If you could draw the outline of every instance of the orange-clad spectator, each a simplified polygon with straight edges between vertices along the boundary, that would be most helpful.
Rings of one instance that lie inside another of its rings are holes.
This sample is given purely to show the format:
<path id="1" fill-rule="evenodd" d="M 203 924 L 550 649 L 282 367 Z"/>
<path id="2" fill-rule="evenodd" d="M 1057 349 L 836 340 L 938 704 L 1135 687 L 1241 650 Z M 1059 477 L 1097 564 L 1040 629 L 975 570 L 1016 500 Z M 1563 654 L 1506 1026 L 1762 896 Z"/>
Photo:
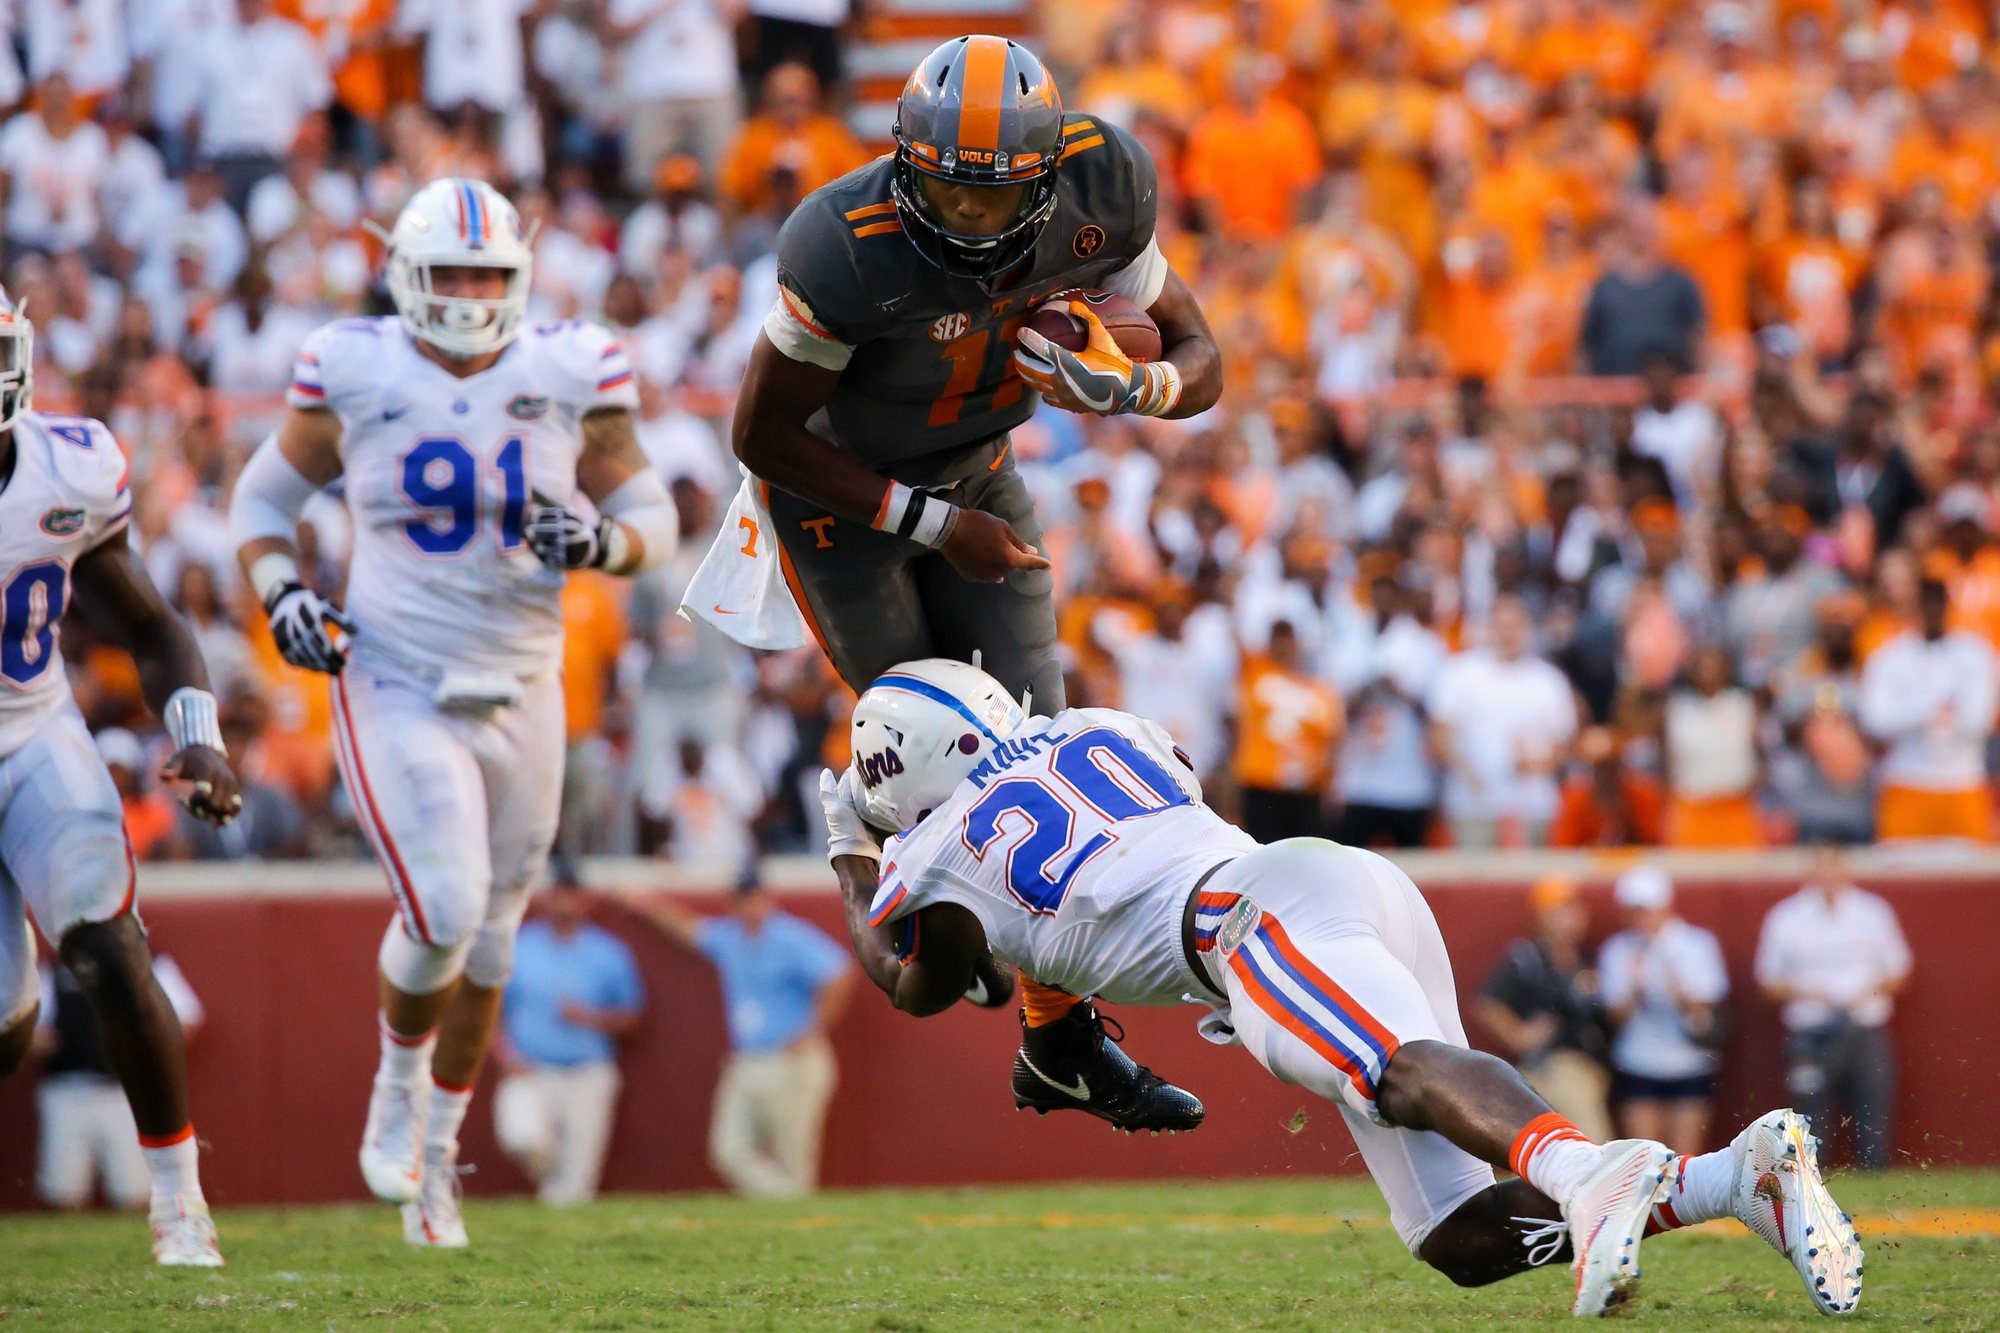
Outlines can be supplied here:
<path id="1" fill-rule="evenodd" d="M 1649 61 L 1645 38 L 1641 28 L 1630 16 L 1616 12 L 1605 0 L 1572 0 L 1565 10 L 1546 25 L 1527 44 L 1521 61 L 1526 75 L 1546 90 L 1579 75 L 1591 77 L 1610 97 L 1622 103 L 1634 101 L 1644 86 Z"/>
<path id="2" fill-rule="evenodd" d="M 1483 228 L 1496 229 L 1505 235 L 1510 258 L 1527 268 L 1538 261 L 1544 209 L 1564 189 L 1561 179 L 1530 152 L 1512 127 L 1497 125 L 1488 128 L 1486 158 L 1475 170 L 1468 201 L 1471 219 Z"/>
<path id="3" fill-rule="evenodd" d="M 1740 152 L 1752 141 L 1782 135 L 1790 120 L 1790 96 L 1783 73 L 1756 60 L 1750 46 L 1752 32 L 1750 12 L 1734 0 L 1721 0 L 1707 8 L 1702 23 L 1708 41 L 1706 61 L 1675 86 L 1663 102 L 1656 131 L 1655 149 L 1664 161 L 1673 162 L 1693 143 L 1706 144 L 1718 159 L 1718 175 L 1732 175 Z"/>
<path id="4" fill-rule="evenodd" d="M 1973 482 L 1958 482 L 1946 488 L 1936 503 L 1938 517 L 1943 526 L 1940 543 L 1926 559 L 1926 571 L 1944 582 L 1950 595 L 1950 628 L 1970 630 L 2000 649 L 2000 547 L 1994 546 L 1987 524 L 1991 507 L 1989 497 Z"/>
<path id="5" fill-rule="evenodd" d="M 1544 375 L 1570 374 L 1576 369 L 1578 341 L 1588 296 L 1601 271 L 1596 259 L 1580 242 L 1573 213 L 1559 203 L 1547 210 L 1539 264 L 1518 282 L 1507 318 L 1513 374 Z"/>
<path id="6" fill-rule="evenodd" d="M 127 836 L 133 856 L 140 861 L 161 859 L 174 853 L 178 823 L 178 805 L 158 788 L 147 789 L 141 778 L 145 766 L 142 746 L 132 732 L 120 727 L 109 727 L 97 732 L 94 738 L 100 756 L 120 796 Z"/>
<path id="7" fill-rule="evenodd" d="M 1562 84 L 1562 110 L 1532 135 L 1531 150 L 1555 175 L 1563 199 L 1587 228 L 1611 213 L 1618 197 L 1635 181 L 1641 154 L 1638 137 L 1627 122 L 1606 113 L 1595 82 L 1587 75 L 1574 75 Z"/>
<path id="8" fill-rule="evenodd" d="M 1949 596 L 1944 583 L 1926 578 L 1919 593 L 1920 628 L 1900 635 L 1877 650 L 1863 668 L 1858 711 L 1864 728 L 1884 745 L 1876 834 L 1883 840 L 1953 838 L 1984 842 L 1993 838 L 1993 799 L 1985 774 L 1985 745 L 1994 728 L 1996 708 L 1996 660 L 1992 647 L 1976 633 L 1948 630 Z"/>
<path id="9" fill-rule="evenodd" d="M 1435 84 L 1461 84 L 1470 70 L 1483 63 L 1512 68 L 1520 57 L 1522 45 L 1520 26 L 1511 6 L 1497 3 L 1458 3 L 1414 26 L 1418 70 Z"/>
<path id="10" fill-rule="evenodd" d="M 1408 255 L 1427 256 L 1435 249 L 1435 209 L 1428 164 L 1438 125 L 1441 98 L 1436 90 L 1409 75 L 1407 50 L 1393 32 L 1371 53 L 1368 72 L 1336 81 L 1321 111 L 1320 128 L 1328 152 L 1337 162 L 1355 167 L 1364 183 L 1369 218 L 1395 235 Z"/>
<path id="11" fill-rule="evenodd" d="M 1750 246 L 1746 212 L 1741 198 L 1729 184 L 1717 178 L 1714 156 L 1702 145 L 1689 145 L 1669 166 L 1669 192 L 1660 204 L 1659 217 L 1666 256 L 1694 279 L 1702 294 L 1709 333 L 1719 336 L 1740 335 L 1748 330 Z"/>
<path id="12" fill-rule="evenodd" d="M 1435 327 L 1445 352 L 1447 372 L 1455 379 L 1478 378 L 1488 382 L 1496 381 L 1513 361 L 1511 312 L 1517 291 L 1511 270 L 1508 237 L 1489 227 L 1469 243 L 1459 238 L 1447 243 L 1442 258 Z"/>
<path id="13" fill-rule="evenodd" d="M 1201 116 L 1190 134 L 1183 165 L 1186 188 L 1206 216 L 1212 231 L 1228 237 L 1266 243 L 1283 235 L 1295 222 L 1300 197 L 1320 176 L 1320 153 L 1311 125 L 1303 113 L 1271 92 L 1269 76 L 1261 58 L 1242 52 L 1231 62 L 1229 100 Z"/>
<path id="14" fill-rule="evenodd" d="M 391 24 L 397 15 L 397 0 L 276 0 L 275 12 L 305 27 L 334 72 L 334 98 L 361 120 L 375 122 L 389 109 L 392 89 Z"/>
<path id="15" fill-rule="evenodd" d="M 1566 778 L 1561 788 L 1557 813 L 1550 827 L 1548 842 L 1552 847 L 1659 845 L 1664 825 L 1665 795 L 1659 780 L 1641 768 L 1625 763 L 1615 733 L 1607 726 L 1592 726 L 1579 733 L 1576 750 L 1582 768 Z"/>
<path id="16" fill-rule="evenodd" d="M 764 80 L 760 110 L 743 123 L 722 167 L 720 184 L 723 199 L 740 212 L 752 212 L 771 203 L 773 173 L 789 171 L 801 196 L 863 165 L 870 157 L 841 119 L 819 110 L 820 89 L 817 77 L 804 64 L 788 63 L 773 68 Z"/>
<path id="17" fill-rule="evenodd" d="M 1916 557 L 1906 548 L 1897 547 L 1885 551 L 1877 562 L 1873 589 L 1869 608 L 1855 632 L 1855 650 L 1857 661 L 1864 662 L 1884 644 L 1919 625 L 1918 600 L 1921 574 Z"/>
<path id="18" fill-rule="evenodd" d="M 1964 372 L 1976 365 L 1976 330 L 1987 290 L 1987 268 L 1976 244 L 1943 216 L 1941 191 L 1927 184 L 1914 194 L 1910 209 L 1917 220 L 1884 243 L 1877 276 L 1881 300 L 1878 333 L 1899 374 L 1908 380 L 1929 367 Z"/>
<path id="19" fill-rule="evenodd" d="M 1150 25 L 1121 21 L 1106 33 L 1103 56 L 1078 89 L 1074 106 L 1127 128 L 1144 113 L 1156 118 L 1184 134 L 1202 107 L 1192 82 L 1159 55 Z"/>
<path id="20" fill-rule="evenodd" d="M 560 600 L 564 625 L 563 682 L 567 736 L 559 846 L 573 856 L 601 843 L 596 837 L 610 796 L 609 767 L 602 735 L 607 700 L 615 688 L 617 662 L 628 633 L 624 602 L 630 583 L 591 569 L 569 573 Z"/>
<path id="21" fill-rule="evenodd" d="M 1852 252 L 1838 239 L 1832 203 L 1823 179 L 1809 174 L 1795 188 L 1792 226 L 1764 249 L 1760 256 L 1760 281 L 1776 313 L 1796 331 L 1806 348 L 1822 359 L 1841 356 L 1847 350 L 1852 330 L 1851 297 L 1863 270 Z"/>
<path id="22" fill-rule="evenodd" d="M 1977 5 L 1942 3 L 1937 0 L 1901 0 L 1882 9 L 1879 29 L 1885 56 L 1892 62 L 1897 82 L 1910 91 L 1925 92 L 1950 81 L 1979 64 L 1984 27 Z"/>
<path id="23" fill-rule="evenodd" d="M 1288 620 L 1273 623 L 1266 655 L 1246 661 L 1242 674 L 1238 704 L 1238 739 L 1233 771 L 1244 792 L 1244 829 L 1265 844 L 1290 837 L 1319 836 L 1324 828 L 1325 805 L 1332 778 L 1334 756 L 1344 733 L 1345 716 L 1338 694 L 1305 669 L 1296 631 Z"/>
<path id="24" fill-rule="evenodd" d="M 1954 84 L 1945 84 L 1931 90 L 1922 100 L 1923 120 L 1902 137 L 1891 156 L 1885 182 L 1892 197 L 1908 200 L 1920 186 L 1930 183 L 1941 189 L 1946 210 L 1959 223 L 1970 223 L 1982 217 L 2000 179 L 2000 151 L 1990 137 L 1968 126 L 1965 101 Z"/>
<path id="25" fill-rule="evenodd" d="M 1754 797 L 1759 777 L 1756 700 L 1748 690 L 1732 685 L 1728 651 L 1718 643 L 1697 649 L 1688 673 L 1689 688 L 1677 689 L 1669 696 L 1665 710 L 1663 743 L 1670 793 L 1665 833 L 1668 846 L 1726 848 L 1756 847 L 1762 843 Z"/>

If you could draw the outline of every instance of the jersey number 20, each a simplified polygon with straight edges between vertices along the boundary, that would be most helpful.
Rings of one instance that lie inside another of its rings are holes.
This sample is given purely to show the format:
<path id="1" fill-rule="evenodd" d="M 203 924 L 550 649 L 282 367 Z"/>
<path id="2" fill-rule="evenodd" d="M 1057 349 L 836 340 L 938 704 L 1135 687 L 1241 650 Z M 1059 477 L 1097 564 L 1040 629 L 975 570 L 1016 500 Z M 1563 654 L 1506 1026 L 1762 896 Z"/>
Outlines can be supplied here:
<path id="1" fill-rule="evenodd" d="M 966 814 L 962 837 L 966 846 L 983 861 L 1010 828 L 1025 830 L 1005 849 L 1009 891 L 1035 914 L 1053 914 L 1059 909 L 1078 872 L 1089 860 L 1118 839 L 1111 827 L 1120 821 L 1192 804 L 1192 800 L 1166 769 L 1123 734 L 1103 726 L 1082 731 L 1058 743 L 1049 757 L 1054 781 L 1041 776 L 1009 776 L 994 783 Z"/>
<path id="2" fill-rule="evenodd" d="M 399 482 L 402 495 L 422 514 L 403 523 L 405 535 L 426 556 L 455 556 L 470 546 L 480 526 L 482 504 L 481 463 L 464 441 L 454 436 L 429 436 L 418 439 L 401 460 Z M 501 482 L 500 499 L 495 512 L 499 548 L 504 552 L 520 548 L 528 493 L 525 437 L 513 434 L 504 440 L 492 462 Z"/>

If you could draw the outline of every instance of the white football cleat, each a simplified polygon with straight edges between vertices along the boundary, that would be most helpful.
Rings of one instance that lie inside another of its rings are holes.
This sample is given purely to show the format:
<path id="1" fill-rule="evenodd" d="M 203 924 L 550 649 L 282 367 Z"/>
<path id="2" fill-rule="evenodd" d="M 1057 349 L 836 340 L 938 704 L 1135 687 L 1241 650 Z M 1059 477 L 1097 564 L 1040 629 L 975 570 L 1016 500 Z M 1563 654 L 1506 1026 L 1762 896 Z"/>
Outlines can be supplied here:
<path id="1" fill-rule="evenodd" d="M 401 1212 L 406 1242 L 413 1246 L 429 1248 L 465 1248 L 469 1242 L 461 1211 L 462 1192 L 461 1171 L 457 1164 L 457 1151 L 455 1145 L 447 1154 L 426 1154 L 422 1187 L 416 1200 L 402 1204 Z"/>
<path id="2" fill-rule="evenodd" d="M 1591 1318 L 1627 1301 L 1636 1293 L 1640 1276 L 1639 1247 L 1654 1206 L 1667 1192 L 1667 1173 L 1677 1156 L 1662 1144 L 1647 1140 L 1618 1140 L 1603 1145 L 1600 1164 L 1577 1188 L 1565 1210 L 1574 1257 L 1572 1268 L 1577 1278 L 1573 1315 Z"/>
<path id="3" fill-rule="evenodd" d="M 220 1268 L 225 1262 L 220 1252 L 217 1231 L 205 1201 L 177 1196 L 165 1205 L 156 1204 L 149 1215 L 154 1263 L 164 1266 Z"/>
<path id="4" fill-rule="evenodd" d="M 1818 1140 L 1810 1134 L 1810 1121 L 1791 1109 L 1771 1110 L 1745 1128 L 1731 1143 L 1734 1166 L 1731 1201 L 1736 1217 L 1793 1263 L 1818 1311 L 1828 1315 L 1850 1314 L 1857 1308 L 1862 1286 L 1864 1252 L 1850 1217 L 1840 1209 L 1823 1182 L 1817 1164 Z"/>
<path id="5" fill-rule="evenodd" d="M 376 1076 L 358 1162 L 370 1190 L 377 1198 L 394 1203 L 409 1203 L 418 1198 L 423 1182 L 422 1164 L 432 1080 L 427 1077 L 409 1083 Z"/>

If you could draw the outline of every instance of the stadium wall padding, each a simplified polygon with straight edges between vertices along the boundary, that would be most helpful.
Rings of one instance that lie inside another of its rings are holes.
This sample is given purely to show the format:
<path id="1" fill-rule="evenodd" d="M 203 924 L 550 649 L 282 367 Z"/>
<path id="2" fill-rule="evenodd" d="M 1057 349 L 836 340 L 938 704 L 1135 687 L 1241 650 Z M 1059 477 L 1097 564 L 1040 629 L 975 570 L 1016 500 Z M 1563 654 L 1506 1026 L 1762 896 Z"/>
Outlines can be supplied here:
<path id="1" fill-rule="evenodd" d="M 1064 1179 L 1214 1178 L 1359 1171 L 1360 1163 L 1332 1105 L 1273 1079 L 1240 1050 L 1211 1046 L 1195 1034 L 1198 1009 L 1115 1010 L 1134 1056 L 1204 1097 L 1208 1123 L 1193 1136 L 1130 1139 L 1081 1114 L 1016 1114 L 1006 1086 L 1018 1029 L 1014 1013 L 959 1009 L 922 1022 L 897 1013 L 864 985 L 834 1033 L 841 1071 L 824 1145 L 827 1186 L 920 1186 Z M 390 907 L 383 899 L 266 897 L 162 902 L 144 910 L 156 948 L 174 956 L 208 1007 L 208 1021 L 190 1053 L 191 1095 L 208 1195 L 219 1204 L 285 1204 L 365 1198 L 355 1159 L 376 1052 L 373 961 Z M 1894 1021 L 1903 1061 L 1896 1144 L 1899 1160 L 1945 1164 L 2000 1163 L 2000 888 L 1990 879 L 1895 880 L 1876 885 L 1896 907 L 1915 953 L 1915 974 Z M 718 983 L 705 961 L 670 943 L 622 905 L 607 900 L 599 919 L 634 947 L 649 991 L 649 1013 L 623 1055 L 625 1082 L 604 1187 L 632 1191 L 712 1189 L 720 1184 L 706 1161 L 709 1102 L 725 1047 Z M 1755 997 L 1749 972 L 1761 917 L 1790 887 L 1776 882 L 1682 884 L 1682 912 L 1721 936 L 1736 994 L 1736 1026 L 1723 1075 L 1715 1142 L 1746 1116 L 1784 1101 L 1776 1011 Z M 1426 885 L 1453 956 L 1463 999 L 1527 923 L 1526 885 Z M 0 1209 L 32 1208 L 35 1130 L 32 1076 L 0 1081 Z M 463 1159 L 476 1165 L 471 1194 L 518 1192 L 528 1184 L 494 1146 L 490 1069 L 468 1122 Z M 780 893 L 780 904 L 842 937 L 836 897 L 826 892 Z M 1608 884 L 1587 886 L 1596 937 L 1614 927 Z M 720 909 L 721 895 L 694 895 L 695 906 Z M 1491 1042 L 1469 1018 L 1476 1045 Z"/>

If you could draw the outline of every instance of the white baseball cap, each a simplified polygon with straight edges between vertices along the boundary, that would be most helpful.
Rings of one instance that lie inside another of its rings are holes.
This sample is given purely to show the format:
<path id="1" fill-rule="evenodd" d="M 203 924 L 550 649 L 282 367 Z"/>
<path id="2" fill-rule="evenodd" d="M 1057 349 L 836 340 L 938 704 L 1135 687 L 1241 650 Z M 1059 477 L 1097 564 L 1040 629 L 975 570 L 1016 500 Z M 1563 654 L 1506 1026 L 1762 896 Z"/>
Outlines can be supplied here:
<path id="1" fill-rule="evenodd" d="M 141 768 L 143 763 L 143 753 L 141 745 L 135 734 L 125 728 L 111 727 L 99 731 L 94 738 L 101 761 L 108 767 L 122 767 L 135 772 Z"/>
<path id="2" fill-rule="evenodd" d="M 1615 883 L 1614 900 L 1622 907 L 1637 910 L 1657 910 L 1671 907 L 1674 897 L 1674 886 L 1668 875 L 1656 866 L 1643 865 L 1623 873 Z"/>

